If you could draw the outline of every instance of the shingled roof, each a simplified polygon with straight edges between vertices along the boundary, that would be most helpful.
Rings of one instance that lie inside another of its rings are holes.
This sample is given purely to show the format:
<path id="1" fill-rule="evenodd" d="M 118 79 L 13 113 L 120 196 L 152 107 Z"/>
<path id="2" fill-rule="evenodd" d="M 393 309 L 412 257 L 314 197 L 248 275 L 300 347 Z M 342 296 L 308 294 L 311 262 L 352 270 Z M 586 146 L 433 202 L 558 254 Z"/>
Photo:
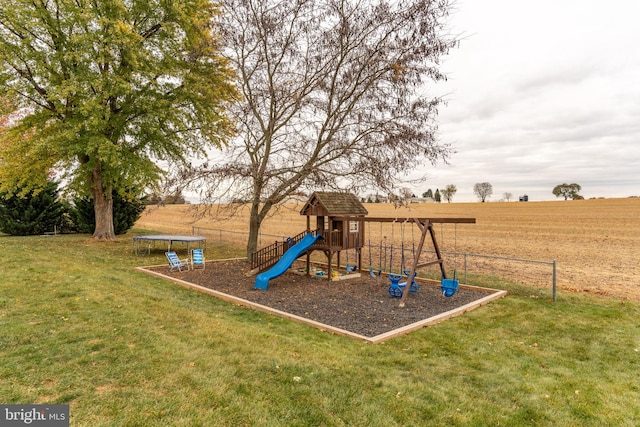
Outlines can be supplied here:
<path id="1" fill-rule="evenodd" d="M 349 193 L 327 192 L 314 192 L 306 203 L 301 211 L 301 215 L 330 216 L 348 215 L 363 216 L 369 213 L 354 194 Z"/>

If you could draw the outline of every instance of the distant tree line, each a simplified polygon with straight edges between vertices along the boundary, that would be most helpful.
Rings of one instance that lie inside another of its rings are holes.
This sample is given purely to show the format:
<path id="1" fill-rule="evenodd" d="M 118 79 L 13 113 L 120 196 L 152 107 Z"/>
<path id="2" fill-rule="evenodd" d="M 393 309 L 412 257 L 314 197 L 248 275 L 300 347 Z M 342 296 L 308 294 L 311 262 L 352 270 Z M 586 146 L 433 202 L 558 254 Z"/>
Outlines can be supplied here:
<path id="1" fill-rule="evenodd" d="M 395 207 L 408 206 L 412 199 L 417 197 L 407 188 L 402 188 L 398 194 L 390 194 L 385 197 L 378 194 L 371 194 L 362 198 L 362 202 L 373 203 L 389 202 L 394 204 Z M 436 188 L 434 192 L 431 188 L 421 194 L 422 199 L 430 199 L 437 203 L 441 203 L 443 199 L 450 203 L 457 191 L 457 186 L 450 184 L 441 190 Z M 553 194 L 566 200 L 581 200 L 585 198 L 579 194 L 581 186 L 575 183 L 570 184 L 564 183 L 554 187 Z M 489 182 L 481 182 L 474 185 L 473 190 L 475 194 L 480 202 L 486 202 L 493 193 L 493 185 Z M 504 192 L 501 201 L 510 202 L 513 197 L 512 192 Z M 524 195 L 519 198 L 520 201 L 528 201 L 528 196 Z"/>
<path id="2" fill-rule="evenodd" d="M 457 191 L 457 187 L 452 184 L 448 184 L 443 190 L 437 189 L 434 191 L 429 189 L 421 194 L 421 198 L 430 199 L 439 204 L 443 199 L 450 203 Z M 569 184 L 563 183 L 554 187 L 553 194 L 557 197 L 564 197 L 565 200 L 580 200 L 585 198 L 578 193 L 581 191 L 581 185 L 574 183 Z M 481 182 L 475 184 L 473 188 L 474 193 L 480 202 L 485 202 L 490 198 L 493 193 L 493 185 L 489 182 Z M 409 189 L 403 188 L 398 195 L 392 194 L 386 199 L 397 207 L 409 203 L 411 198 L 415 198 L 415 195 L 411 194 Z M 370 203 L 383 201 L 377 194 L 373 197 L 370 195 L 366 201 Z M 504 192 L 502 200 L 509 202 L 513 198 L 513 194 L 509 192 Z M 524 199 L 529 199 L 525 195 Z"/>
<path id="3" fill-rule="evenodd" d="M 443 190 L 437 189 L 434 191 L 429 189 L 421 194 L 421 198 L 430 199 L 439 204 L 443 199 L 450 203 L 457 191 L 457 187 L 452 184 L 448 184 Z M 581 200 L 585 198 L 579 194 L 581 187 L 579 184 L 573 183 L 570 184 L 565 183 L 555 186 L 552 192 L 557 197 L 562 197 L 566 200 Z M 398 195 L 392 194 L 384 200 L 377 195 L 368 197 L 366 201 L 370 203 L 376 202 L 387 201 L 394 203 L 396 207 L 409 203 L 410 199 L 415 197 L 408 189 L 403 188 Z M 489 182 L 482 182 L 474 184 L 473 191 L 480 202 L 486 202 L 493 193 L 493 185 Z M 509 192 L 504 192 L 502 200 L 509 202 L 513 198 L 513 194 Z M 525 195 L 519 199 L 529 199 Z"/>
<path id="4" fill-rule="evenodd" d="M 585 198 L 579 194 L 581 187 L 579 184 L 573 183 L 570 184 L 565 183 L 554 186 L 552 193 L 557 197 L 562 197 L 566 200 L 570 199 L 575 200 L 581 200 Z M 485 202 L 493 193 L 493 188 L 491 183 L 487 182 L 480 183 L 476 183 L 473 188 L 474 193 L 481 202 Z M 503 200 L 510 201 L 513 196 L 511 192 L 505 192 L 503 195 Z M 519 198 L 526 201 L 529 197 L 526 196 Z"/>
<path id="5" fill-rule="evenodd" d="M 144 198 L 144 203 L 148 205 L 156 205 L 163 206 L 169 204 L 183 204 L 187 203 L 187 202 L 181 191 L 178 191 L 173 194 L 163 195 L 164 194 L 154 193 L 149 196 Z"/>
<path id="6" fill-rule="evenodd" d="M 388 202 L 394 204 L 395 208 L 404 206 L 408 207 L 412 200 L 418 197 L 408 188 L 401 188 L 398 193 L 391 193 L 386 196 L 382 196 L 378 194 L 370 194 L 365 197 L 361 198 L 362 202 L 371 203 L 375 203 Z M 431 188 L 421 194 L 422 199 L 430 199 L 439 204 L 443 199 L 450 203 L 458 188 L 453 184 L 449 184 L 442 191 L 436 188 L 435 193 Z"/>
<path id="7" fill-rule="evenodd" d="M 422 198 L 428 199 L 432 199 L 435 202 L 440 203 L 442 199 L 439 189 L 435 189 L 435 193 L 431 190 L 433 189 L 428 189 L 426 192 L 422 193 Z"/>

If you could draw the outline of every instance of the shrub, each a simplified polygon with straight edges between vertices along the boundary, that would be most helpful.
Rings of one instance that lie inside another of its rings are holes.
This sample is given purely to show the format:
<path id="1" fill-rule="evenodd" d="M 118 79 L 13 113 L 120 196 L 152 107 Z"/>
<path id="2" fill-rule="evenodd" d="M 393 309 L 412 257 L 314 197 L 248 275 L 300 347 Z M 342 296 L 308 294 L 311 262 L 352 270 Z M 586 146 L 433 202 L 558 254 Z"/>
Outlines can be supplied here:
<path id="1" fill-rule="evenodd" d="M 58 183 L 50 182 L 43 188 L 31 190 L 22 195 L 19 188 L 13 195 L 7 192 L 0 193 L 0 231 L 12 235 L 36 235 L 54 231 L 61 228 L 69 206 L 58 198 Z"/>

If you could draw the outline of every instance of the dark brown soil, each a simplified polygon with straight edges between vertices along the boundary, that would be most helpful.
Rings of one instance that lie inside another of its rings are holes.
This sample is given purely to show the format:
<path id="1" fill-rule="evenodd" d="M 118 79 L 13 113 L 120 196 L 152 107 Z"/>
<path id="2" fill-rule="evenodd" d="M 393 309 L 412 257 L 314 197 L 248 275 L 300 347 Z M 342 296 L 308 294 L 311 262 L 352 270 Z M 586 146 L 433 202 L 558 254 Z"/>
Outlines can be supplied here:
<path id="1" fill-rule="evenodd" d="M 362 272 L 361 276 L 337 281 L 330 281 L 325 278 L 297 274 L 290 271 L 277 278 L 271 280 L 266 291 L 254 289 L 255 276 L 245 277 L 250 268 L 245 260 L 208 262 L 205 270 L 170 273 L 168 267 L 155 267 L 151 270 L 230 295 L 368 337 L 373 337 L 454 309 L 490 295 L 484 291 L 460 287 L 455 295 L 449 298 L 443 296 L 439 285 L 420 283 L 418 291 L 410 293 L 403 308 L 399 307 L 400 298 L 391 297 L 388 292 L 390 281 L 387 277 L 373 278 L 366 272 Z"/>

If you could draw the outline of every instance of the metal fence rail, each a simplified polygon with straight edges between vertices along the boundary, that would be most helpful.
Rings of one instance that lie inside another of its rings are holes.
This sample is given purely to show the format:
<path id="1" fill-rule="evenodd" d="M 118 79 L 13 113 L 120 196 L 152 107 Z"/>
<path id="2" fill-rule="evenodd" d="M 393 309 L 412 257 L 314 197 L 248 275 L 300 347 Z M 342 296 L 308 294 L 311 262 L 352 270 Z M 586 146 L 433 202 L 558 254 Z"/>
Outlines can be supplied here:
<path id="1" fill-rule="evenodd" d="M 472 275 L 489 275 L 499 277 L 514 283 L 534 288 L 551 288 L 552 300 L 557 301 L 557 265 L 556 260 L 549 261 L 459 252 L 442 252 L 447 270 L 447 275 L 452 275 L 454 270 L 458 272 L 457 277 L 462 283 L 474 284 L 467 282 Z M 387 273 L 397 270 L 400 266 L 401 249 L 392 245 L 381 245 L 363 246 L 362 251 L 363 269 L 370 269 L 369 261 L 371 257 L 375 270 L 380 269 Z M 192 226 L 193 235 L 201 235 L 207 237 L 208 241 L 232 244 L 246 245 L 249 232 Z M 275 241 L 284 241 L 290 236 L 261 233 L 258 239 L 258 248 L 271 244 Z M 410 248 L 406 247 L 403 254 L 406 260 L 412 259 L 413 255 Z M 393 266 L 387 265 L 389 255 L 394 251 Z M 435 251 L 423 251 L 424 257 L 435 256 Z M 323 256 L 317 255 L 312 257 L 313 260 L 322 262 Z M 384 254 L 384 265 L 378 265 L 382 260 L 382 254 Z M 350 249 L 353 256 L 354 249 Z"/>
<path id="2" fill-rule="evenodd" d="M 539 287 L 546 287 L 551 281 L 552 297 L 554 303 L 557 299 L 557 264 L 556 260 L 548 261 L 479 254 L 454 252 L 447 254 L 456 257 L 463 257 L 463 262 L 464 282 L 467 283 L 467 276 L 469 271 L 489 271 L 500 277 L 505 277 L 517 283 Z"/>

